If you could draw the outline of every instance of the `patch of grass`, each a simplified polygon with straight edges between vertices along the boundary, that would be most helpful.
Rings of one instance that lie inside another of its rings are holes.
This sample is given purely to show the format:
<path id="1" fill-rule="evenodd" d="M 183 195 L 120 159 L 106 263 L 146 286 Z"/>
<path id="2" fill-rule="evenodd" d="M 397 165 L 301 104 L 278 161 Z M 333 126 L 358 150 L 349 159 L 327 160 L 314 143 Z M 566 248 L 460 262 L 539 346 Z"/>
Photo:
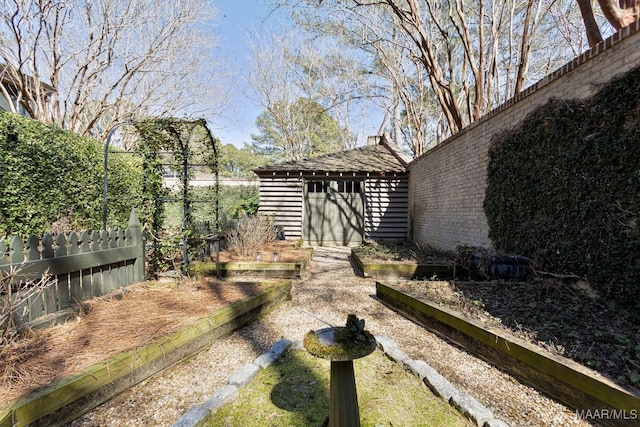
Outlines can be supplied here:
<path id="1" fill-rule="evenodd" d="M 205 425 L 209 427 L 232 426 L 263 427 L 268 426 L 298 426 L 303 427 L 322 426 L 329 412 L 329 394 L 330 362 L 313 356 L 305 351 L 292 350 L 267 369 L 262 370 L 247 386 L 243 387 L 235 400 L 224 406 L 208 419 Z M 371 355 L 354 361 L 358 397 L 362 427 L 379 425 L 390 426 L 468 426 L 472 425 L 445 402 L 432 394 L 419 379 L 387 358 L 379 351 L 374 351 Z"/>

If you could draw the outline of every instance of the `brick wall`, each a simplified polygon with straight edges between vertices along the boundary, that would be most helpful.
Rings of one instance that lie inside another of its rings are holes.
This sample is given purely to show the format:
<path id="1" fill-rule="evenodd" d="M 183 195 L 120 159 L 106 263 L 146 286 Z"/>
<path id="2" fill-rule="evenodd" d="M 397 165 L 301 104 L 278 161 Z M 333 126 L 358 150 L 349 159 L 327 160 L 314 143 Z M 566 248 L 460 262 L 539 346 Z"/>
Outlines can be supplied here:
<path id="1" fill-rule="evenodd" d="M 627 27 L 544 78 L 518 95 L 415 160 L 409 166 L 409 216 L 411 237 L 417 242 L 425 243 L 441 249 L 454 249 L 459 245 L 491 247 L 483 204 L 485 194 L 489 143 L 493 135 L 503 130 L 516 127 L 529 113 L 552 98 L 568 99 L 587 98 L 595 94 L 599 88 L 614 76 L 630 70 L 640 63 L 640 20 Z"/>

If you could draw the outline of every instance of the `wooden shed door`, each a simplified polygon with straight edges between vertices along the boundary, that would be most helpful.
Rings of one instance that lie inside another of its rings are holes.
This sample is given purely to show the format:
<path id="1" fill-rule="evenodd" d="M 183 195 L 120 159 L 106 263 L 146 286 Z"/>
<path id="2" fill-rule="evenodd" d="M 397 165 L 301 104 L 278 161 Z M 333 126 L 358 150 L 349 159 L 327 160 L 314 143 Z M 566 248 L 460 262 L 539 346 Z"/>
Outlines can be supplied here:
<path id="1" fill-rule="evenodd" d="M 305 208 L 304 237 L 305 241 L 311 244 L 328 245 L 356 245 L 362 242 L 364 217 L 362 186 L 362 181 L 352 180 L 308 180 L 305 187 Z"/>

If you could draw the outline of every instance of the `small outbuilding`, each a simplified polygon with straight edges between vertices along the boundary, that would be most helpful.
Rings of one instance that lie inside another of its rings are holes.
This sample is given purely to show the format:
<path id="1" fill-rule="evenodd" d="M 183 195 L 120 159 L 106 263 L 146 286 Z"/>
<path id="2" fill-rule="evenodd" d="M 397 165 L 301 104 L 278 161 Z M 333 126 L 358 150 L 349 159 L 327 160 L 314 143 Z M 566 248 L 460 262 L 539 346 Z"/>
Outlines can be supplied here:
<path id="1" fill-rule="evenodd" d="M 266 215 L 273 215 L 275 222 L 282 230 L 287 240 L 302 240 L 308 245 L 358 245 L 363 239 L 380 240 L 405 239 L 408 235 L 408 176 L 407 165 L 410 159 L 403 151 L 384 136 L 369 137 L 369 144 L 363 147 L 300 160 L 264 166 L 253 170 L 260 177 L 260 198 L 259 213 Z"/>

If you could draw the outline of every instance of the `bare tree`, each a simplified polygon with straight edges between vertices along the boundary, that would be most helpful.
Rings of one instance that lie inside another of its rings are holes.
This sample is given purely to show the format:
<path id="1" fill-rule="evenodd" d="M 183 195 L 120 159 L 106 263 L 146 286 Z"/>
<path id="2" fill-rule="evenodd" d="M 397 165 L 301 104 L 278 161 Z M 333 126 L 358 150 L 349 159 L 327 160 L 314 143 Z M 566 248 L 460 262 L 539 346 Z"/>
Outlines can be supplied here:
<path id="1" fill-rule="evenodd" d="M 584 30 L 584 25 L 580 9 L 575 7 L 577 1 L 573 0 L 556 0 L 553 7 L 549 8 L 548 25 L 555 29 L 555 35 L 554 40 L 559 44 L 567 47 L 571 57 L 579 56 L 589 44 L 586 32 Z M 550 50 L 559 51 L 553 44 L 547 43 Z"/>
<path id="2" fill-rule="evenodd" d="M 522 89 L 527 75 L 531 46 L 542 10 L 542 2 L 529 0 L 521 7 L 516 8 L 514 3 L 509 10 L 509 2 L 465 2 L 461 0 L 446 2 L 407 0 L 383 0 L 379 1 L 353 0 L 356 7 L 383 7 L 395 16 L 397 28 L 405 33 L 411 42 L 412 55 L 424 68 L 429 79 L 431 87 L 452 132 L 479 118 L 489 106 L 487 88 L 492 87 L 488 82 L 491 78 L 498 78 L 498 68 L 501 55 L 499 41 L 507 29 L 511 29 L 509 46 L 517 46 L 517 50 L 510 58 L 517 58 L 517 68 L 512 70 L 514 85 L 512 90 L 516 93 Z M 514 33 L 519 34 L 519 40 L 515 40 Z M 518 28 L 508 27 L 517 23 Z M 493 22 L 486 22 L 489 16 Z"/>
<path id="3" fill-rule="evenodd" d="M 416 155 L 421 152 L 427 140 L 439 140 L 438 132 L 444 136 L 454 133 L 522 90 L 531 82 L 541 78 L 573 56 L 574 43 L 566 46 L 549 45 L 548 40 L 561 36 L 573 40 L 576 34 L 572 22 L 581 18 L 572 12 L 572 6 L 563 0 L 533 0 L 496 2 L 461 0 L 322 0 L 279 0 L 297 13 L 306 9 L 321 23 L 316 26 L 316 34 L 330 32 L 350 46 L 358 46 L 373 58 L 370 72 L 376 75 L 386 88 L 388 100 L 384 105 L 397 138 L 402 134 L 408 147 Z M 557 27 L 556 22 L 563 22 L 562 32 Z"/>
<path id="4" fill-rule="evenodd" d="M 302 9 L 299 5 L 294 16 L 299 26 L 304 29 L 315 43 L 312 48 L 300 51 L 300 63 L 313 65 L 303 67 L 311 70 L 316 77 L 313 81 L 325 90 L 316 91 L 321 99 L 328 100 L 332 112 L 347 111 L 342 117 L 366 119 L 368 111 L 363 106 L 375 104 L 386 113 L 378 127 L 381 134 L 390 125 L 395 140 L 401 144 L 403 140 L 407 149 L 415 156 L 422 154 L 427 128 L 433 124 L 431 118 L 436 114 L 431 93 L 421 67 L 417 67 L 410 57 L 411 53 L 404 34 L 394 30 L 394 17 L 387 13 L 343 13 L 338 9 L 326 15 L 314 8 Z M 324 47 L 328 44 L 333 46 L 329 53 Z"/>
<path id="5" fill-rule="evenodd" d="M 248 77 L 248 82 L 254 92 L 247 95 L 260 105 L 275 128 L 279 129 L 279 135 L 274 137 L 282 140 L 281 144 L 289 159 L 294 159 L 299 157 L 296 149 L 299 145 L 294 125 L 297 120 L 297 114 L 295 110 L 295 101 L 303 96 L 301 90 L 295 83 L 294 72 L 291 62 L 287 59 L 288 55 L 287 45 L 285 41 L 291 35 L 287 33 L 279 36 L 266 34 L 260 37 L 255 33 L 255 39 L 250 41 L 252 72 Z"/>
<path id="6" fill-rule="evenodd" d="M 317 37 L 305 38 L 291 51 L 290 58 L 295 71 L 297 85 L 307 98 L 315 100 L 325 108 L 339 123 L 343 149 L 355 148 L 358 144 L 358 134 L 352 130 L 359 128 L 358 120 L 362 118 L 358 113 L 365 111 L 365 103 L 368 99 L 367 94 L 369 90 L 366 67 L 359 63 L 357 52 L 350 51 L 346 53 L 344 45 L 337 44 L 335 39 L 321 35 Z M 368 135 L 360 135 L 363 139 Z"/>
<path id="7" fill-rule="evenodd" d="M 278 35 L 266 32 L 260 37 L 256 36 L 250 44 L 251 50 L 252 71 L 248 79 L 249 84 L 254 91 L 248 95 L 264 109 L 256 122 L 261 134 L 252 136 L 254 147 L 277 146 L 286 159 L 293 160 L 313 154 L 318 154 L 348 148 L 352 140 L 347 124 L 339 123 L 333 114 L 341 105 L 348 105 L 349 97 L 345 103 L 339 94 L 331 84 L 326 65 L 327 57 L 323 58 L 311 52 L 305 40 L 296 29 Z"/>
<path id="8" fill-rule="evenodd" d="M 640 0 L 619 0 L 618 4 L 613 0 L 598 0 L 599 7 L 610 25 L 616 30 L 618 30 L 634 22 L 640 18 Z M 592 5 L 592 0 L 577 0 L 581 12 L 590 47 L 603 41 L 603 37 L 599 26 L 594 15 L 594 11 Z"/>
<path id="9" fill-rule="evenodd" d="M 216 63 L 209 53 L 216 42 L 214 35 L 204 29 L 215 11 L 203 0 L 105 0 L 97 2 L 89 0 L 1 0 L 0 15 L 0 60 L 6 65 L 0 87 L 5 97 L 13 95 L 15 109 L 20 104 L 31 117 L 83 134 L 104 137 L 116 123 L 150 115 L 203 114 L 211 111 L 211 105 L 219 106 L 222 100 L 212 82 Z"/>
<path id="10" fill-rule="evenodd" d="M 614 0 L 598 0 L 599 5 L 609 23 L 617 30 L 629 25 L 637 20 L 640 15 L 640 0 L 619 0 L 619 4 L 616 4 Z"/>
<path id="11" fill-rule="evenodd" d="M 381 38 L 370 45 L 374 48 L 380 74 L 386 77 L 390 83 L 392 89 L 391 104 L 388 109 L 389 113 L 387 115 L 391 120 L 394 138 L 398 143 L 402 138 L 413 157 L 418 157 L 425 151 L 428 132 L 437 138 L 438 130 L 438 122 L 441 118 L 433 101 L 433 95 L 423 68 L 416 65 L 410 58 L 410 50 L 407 46 L 402 34 L 393 33 L 389 39 L 385 41 Z"/>

